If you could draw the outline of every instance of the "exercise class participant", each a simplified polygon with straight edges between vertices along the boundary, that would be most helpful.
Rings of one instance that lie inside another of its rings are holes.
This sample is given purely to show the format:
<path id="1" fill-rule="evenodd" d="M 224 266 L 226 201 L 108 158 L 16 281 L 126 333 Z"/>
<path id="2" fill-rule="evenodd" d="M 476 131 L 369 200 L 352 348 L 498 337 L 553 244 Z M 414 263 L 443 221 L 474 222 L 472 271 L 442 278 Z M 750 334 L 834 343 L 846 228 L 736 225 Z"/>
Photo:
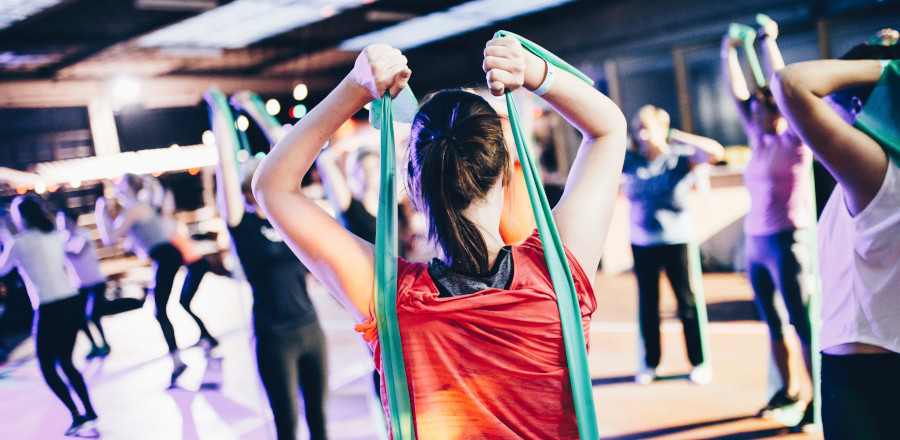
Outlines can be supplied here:
<path id="1" fill-rule="evenodd" d="M 781 111 L 805 142 L 838 182 L 819 220 L 818 243 L 822 293 L 822 324 L 820 342 L 822 357 L 822 419 L 826 439 L 894 439 L 900 431 L 900 326 L 900 243 L 900 167 L 900 148 L 897 144 L 897 88 L 900 84 L 900 61 L 900 50 L 898 46 L 864 45 L 854 48 L 840 60 L 821 60 L 793 64 L 779 71 L 772 83 L 773 93 Z"/>
<path id="2" fill-rule="evenodd" d="M 132 174 L 125 174 L 115 186 L 115 191 L 123 206 L 123 210 L 114 221 L 110 217 L 106 200 L 102 197 L 97 199 L 95 213 L 99 234 L 105 246 L 114 246 L 117 240 L 127 234 L 137 248 L 152 259 L 154 272 L 153 291 L 156 309 L 156 318 L 160 326 L 173 362 L 171 381 L 173 386 L 186 367 L 179 354 L 173 327 L 167 313 L 166 308 L 176 274 L 184 262 L 181 254 L 170 241 L 172 232 L 165 228 L 159 215 L 153 207 L 137 198 L 143 186 L 142 177 Z M 212 338 L 200 319 L 199 319 L 182 300 L 182 305 L 198 324 L 202 338 Z"/>
<path id="3" fill-rule="evenodd" d="M 107 276 L 101 271 L 96 245 L 88 230 L 77 224 L 78 215 L 68 209 L 57 212 L 56 223 L 64 241 L 66 254 L 66 268 L 71 280 L 78 285 L 79 292 L 84 298 L 86 306 L 86 315 L 89 319 L 85 320 L 83 330 L 92 347 L 86 358 L 105 357 L 111 352 L 100 320 L 103 315 L 103 309 L 106 302 Z M 88 322 L 93 323 L 100 338 L 95 338 L 89 327 Z"/>
<path id="4" fill-rule="evenodd" d="M 811 346 L 811 327 L 808 310 L 811 287 L 809 229 L 814 223 L 813 193 L 811 179 L 812 153 L 779 112 L 768 86 L 758 88 L 750 94 L 735 48 L 744 42 L 726 35 L 722 41 L 721 54 L 725 79 L 730 86 L 752 153 L 744 174 L 744 184 L 749 193 L 751 204 L 744 221 L 747 274 L 754 292 L 757 305 L 769 328 L 772 355 L 783 385 L 760 411 L 760 415 L 765 416 L 800 401 L 801 382 L 808 382 L 812 367 Z M 785 65 L 776 41 L 779 28 L 773 20 L 758 31 L 767 78 Z M 789 360 L 800 355 L 792 345 L 786 342 L 784 333 L 789 324 L 795 329 L 801 343 L 806 374 Z M 813 407 L 809 405 L 800 426 L 811 424 L 813 420 Z M 785 307 L 776 307 L 776 290 L 781 293 Z"/>
<path id="5" fill-rule="evenodd" d="M 397 311 L 418 438 L 578 438 L 578 434 L 556 298 L 537 232 L 520 245 L 504 246 L 499 230 L 504 185 L 508 182 L 511 166 L 499 116 L 482 97 L 460 90 L 447 90 L 434 94 L 420 109 L 413 122 L 409 166 L 410 197 L 430 220 L 429 236 L 442 256 L 429 264 L 398 261 Z M 346 119 L 386 91 L 395 96 L 406 86 L 411 74 L 404 55 L 387 45 L 375 43 L 361 52 L 351 73 L 280 141 L 256 172 L 254 192 L 260 205 L 310 271 L 364 324 L 358 326 L 375 350 L 376 363 L 381 369 L 381 353 L 372 309 L 375 259 L 373 245 L 348 232 L 298 190 L 301 177 L 311 167 L 322 146 Z M 491 39 L 486 45 L 483 66 L 493 95 L 524 87 L 537 92 L 584 134 L 564 195 L 553 212 L 572 272 L 586 332 L 596 304 L 591 284 L 611 220 L 625 147 L 626 122 L 615 104 L 591 86 L 524 50 L 516 38 Z"/>
<path id="6" fill-rule="evenodd" d="M 678 314 L 682 322 L 689 360 L 693 367 L 690 373 L 690 380 L 701 385 L 711 380 L 712 369 L 704 362 L 695 296 L 690 286 L 688 243 L 694 239 L 694 227 L 688 205 L 688 198 L 694 179 L 693 168 L 700 163 L 718 163 L 724 155 L 724 148 L 717 141 L 670 128 L 670 115 L 662 109 L 649 105 L 642 107 L 632 121 L 633 148 L 626 153 L 623 171 L 627 177 L 624 189 L 630 204 L 631 241 L 639 293 L 639 324 L 644 353 L 644 358 L 635 379 L 638 384 L 648 384 L 657 379 L 661 355 L 659 303 L 660 271 L 664 269 L 677 299 Z"/>
<path id="7" fill-rule="evenodd" d="M 227 222 L 237 254 L 253 293 L 253 326 L 256 339 L 256 354 L 258 370 L 272 409 L 278 440 L 297 439 L 298 411 L 298 386 L 302 393 L 306 422 L 312 439 L 326 439 L 325 403 L 327 387 L 327 363 L 326 342 L 314 308 L 307 293 L 306 268 L 294 255 L 259 207 L 251 190 L 251 180 L 260 161 L 251 157 L 239 170 L 232 146 L 223 141 L 218 143 L 220 161 L 216 169 L 217 185 L 219 189 L 220 215 Z M 226 139 L 225 134 L 213 124 L 218 139 Z M 204 95 L 212 108 L 215 104 L 210 94 Z"/>
<path id="8" fill-rule="evenodd" d="M 73 419 L 71 426 L 64 432 L 68 436 L 77 435 L 98 417 L 91 403 L 85 381 L 72 362 L 72 355 L 78 331 L 84 326 L 85 314 L 84 298 L 68 278 L 64 267 L 65 251 L 63 242 L 49 217 L 36 199 L 19 195 L 13 200 L 11 208 L 14 225 L 21 233 L 13 238 L 4 225 L 0 225 L 0 239 L 4 244 L 0 259 L 0 274 L 6 274 L 15 266 L 24 279 L 33 306 L 38 306 L 37 342 L 37 355 L 42 375 L 50 388 L 70 412 Z M 80 413 L 71 396 L 70 390 L 57 371 L 58 365 L 81 402 L 85 413 Z"/>

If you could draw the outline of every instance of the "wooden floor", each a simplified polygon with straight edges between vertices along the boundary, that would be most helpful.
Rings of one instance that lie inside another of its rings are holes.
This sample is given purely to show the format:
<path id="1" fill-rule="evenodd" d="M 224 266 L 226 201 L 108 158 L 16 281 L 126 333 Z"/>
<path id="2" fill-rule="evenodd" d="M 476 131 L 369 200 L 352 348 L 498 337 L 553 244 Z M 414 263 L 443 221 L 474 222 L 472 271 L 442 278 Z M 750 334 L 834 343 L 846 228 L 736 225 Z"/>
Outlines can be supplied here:
<path id="1" fill-rule="evenodd" d="M 636 287 L 632 275 L 598 276 L 595 283 L 599 307 L 592 324 L 590 362 L 599 425 L 603 439 L 764 439 L 784 436 L 799 440 L 821 439 L 821 434 L 790 434 L 778 423 L 752 417 L 767 399 L 768 346 L 766 329 L 756 318 L 749 286 L 741 274 L 711 274 L 703 279 L 709 308 L 713 382 L 704 386 L 691 385 L 685 378 L 689 368 L 672 295 L 663 289 L 663 368 L 665 379 L 643 387 L 633 382 L 637 362 Z M 83 371 L 100 418 L 96 432 L 100 438 L 112 440 L 168 439 L 274 439 L 274 428 L 255 368 L 249 329 L 250 299 L 247 288 L 239 289 L 230 279 L 210 275 L 204 280 L 194 306 L 223 344 L 214 353 L 222 359 L 209 361 L 198 347 L 184 350 L 189 369 L 180 382 L 182 389 L 167 390 L 171 363 L 151 306 L 104 319 L 113 353 L 104 360 L 84 360 L 89 345 L 80 338 L 75 352 L 76 364 Z M 353 321 L 317 283 L 311 290 L 329 343 L 329 379 L 328 426 L 330 439 L 380 439 L 380 410 L 371 398 L 371 357 L 352 329 Z M 20 361 L 0 366 L 0 439 L 59 439 L 70 422 L 67 412 L 44 384 L 34 359 L 29 356 L 34 346 L 26 343 L 16 354 Z M 189 317 L 174 304 L 170 308 L 180 347 L 194 344 L 199 334 Z M 301 426 L 300 438 L 306 438 L 305 427 Z"/>

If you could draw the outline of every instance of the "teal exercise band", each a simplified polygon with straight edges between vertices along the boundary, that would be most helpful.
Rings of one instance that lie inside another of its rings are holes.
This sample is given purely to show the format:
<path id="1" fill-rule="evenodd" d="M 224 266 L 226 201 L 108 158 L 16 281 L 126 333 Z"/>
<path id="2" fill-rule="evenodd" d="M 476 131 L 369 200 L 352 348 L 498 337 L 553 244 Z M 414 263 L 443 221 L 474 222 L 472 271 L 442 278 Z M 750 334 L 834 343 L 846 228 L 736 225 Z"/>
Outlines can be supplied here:
<path id="1" fill-rule="evenodd" d="M 754 47 L 754 43 L 756 38 L 756 31 L 751 27 L 737 23 L 733 23 L 729 26 L 728 33 L 731 38 L 742 40 L 748 63 L 755 81 L 758 87 L 764 87 L 766 84 L 766 79 L 762 69 Z"/>
<path id="2" fill-rule="evenodd" d="M 387 91 L 383 98 L 372 103 L 372 109 L 379 109 L 381 130 L 381 175 L 376 230 L 374 300 L 378 334 L 382 357 L 382 373 L 388 398 L 391 431 L 393 440 L 415 439 L 415 432 L 396 308 L 397 286 L 398 231 L 397 221 L 398 217 L 395 172 L 395 151 L 392 110 L 392 101 Z"/>
<path id="3" fill-rule="evenodd" d="M 516 147 L 522 167 L 527 189 L 534 213 L 552 283 L 556 292 L 574 402 L 580 438 L 584 440 L 599 438 L 589 370 L 580 310 L 572 276 L 566 260 L 565 252 L 554 221 L 537 169 L 525 142 L 516 106 L 511 93 L 507 89 L 505 96 Z M 526 49 L 559 68 L 567 71 L 590 84 L 594 83 L 583 74 L 548 51 L 520 36 L 506 31 L 498 31 L 494 37 L 510 36 L 518 39 Z"/>

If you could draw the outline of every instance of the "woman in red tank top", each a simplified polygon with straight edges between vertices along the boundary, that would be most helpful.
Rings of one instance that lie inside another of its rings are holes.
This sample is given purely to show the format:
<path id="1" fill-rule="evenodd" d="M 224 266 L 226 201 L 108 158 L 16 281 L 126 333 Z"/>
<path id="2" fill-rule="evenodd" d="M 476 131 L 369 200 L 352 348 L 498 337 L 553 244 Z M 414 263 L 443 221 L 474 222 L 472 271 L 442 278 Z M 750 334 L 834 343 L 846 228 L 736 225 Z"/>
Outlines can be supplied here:
<path id="1" fill-rule="evenodd" d="M 429 220 L 429 237 L 440 257 L 428 264 L 399 261 L 397 311 L 418 438 L 578 438 L 556 300 L 537 232 L 520 245 L 506 247 L 499 232 L 504 187 L 510 179 L 510 159 L 499 116 L 485 100 L 472 93 L 454 90 L 438 92 L 422 105 L 414 121 L 410 143 L 409 196 Z M 350 233 L 299 191 L 299 179 L 314 162 L 320 148 L 345 120 L 388 90 L 393 98 L 405 87 L 412 73 L 399 50 L 377 43 L 363 50 L 350 74 L 279 142 L 256 172 L 253 190 L 261 206 L 309 270 L 355 315 L 380 364 L 380 352 L 372 309 L 375 255 L 373 246 Z M 483 65 L 489 87 L 494 96 L 522 87 L 538 93 L 585 136 L 560 201 L 553 213 L 574 277 L 585 328 L 596 305 L 591 285 L 610 223 L 624 156 L 626 123 L 619 109 L 604 95 L 566 71 L 557 71 L 509 37 L 487 41 Z"/>

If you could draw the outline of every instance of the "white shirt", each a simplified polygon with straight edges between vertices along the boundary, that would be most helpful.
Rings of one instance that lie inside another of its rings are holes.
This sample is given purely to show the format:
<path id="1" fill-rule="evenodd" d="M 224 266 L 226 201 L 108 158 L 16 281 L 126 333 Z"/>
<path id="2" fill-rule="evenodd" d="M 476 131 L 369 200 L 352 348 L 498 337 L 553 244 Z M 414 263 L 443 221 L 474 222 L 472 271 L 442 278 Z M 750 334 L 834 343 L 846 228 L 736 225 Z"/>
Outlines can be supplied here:
<path id="1" fill-rule="evenodd" d="M 65 242 L 66 260 L 66 268 L 73 281 L 80 287 L 87 287 L 106 282 L 107 278 L 100 267 L 96 244 L 86 229 L 81 227 L 76 227 L 68 236 Z"/>
<path id="2" fill-rule="evenodd" d="M 842 344 L 858 342 L 872 345 L 900 353 L 900 169 L 893 160 L 888 159 L 888 169 L 882 185 L 874 199 L 853 218 L 848 211 L 841 186 L 837 186 L 828 201 L 821 216 L 818 233 L 821 278 L 823 293 L 821 343 L 822 350 Z"/>
<path id="3" fill-rule="evenodd" d="M 13 267 L 17 267 L 24 281 L 29 295 L 32 299 L 32 306 L 36 309 L 39 304 L 45 304 L 64 299 L 77 295 L 78 291 L 70 281 L 64 268 L 65 252 L 61 236 L 56 231 L 45 233 L 33 230 L 29 230 L 16 236 L 14 241 L 0 253 L 0 274 L 8 273 Z"/>

